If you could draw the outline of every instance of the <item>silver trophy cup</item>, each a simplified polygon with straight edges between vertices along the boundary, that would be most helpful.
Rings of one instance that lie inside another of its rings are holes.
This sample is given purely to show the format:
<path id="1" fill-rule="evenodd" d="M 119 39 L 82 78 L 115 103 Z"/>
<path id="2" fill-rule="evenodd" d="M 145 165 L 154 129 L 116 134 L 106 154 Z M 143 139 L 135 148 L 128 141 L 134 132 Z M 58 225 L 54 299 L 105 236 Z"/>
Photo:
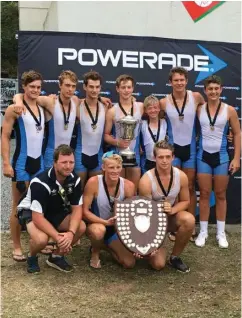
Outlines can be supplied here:
<path id="1" fill-rule="evenodd" d="M 120 126 L 120 134 L 121 138 L 125 140 L 132 141 L 134 138 L 134 133 L 136 126 L 138 122 L 135 118 L 130 115 L 128 115 L 123 118 L 118 121 L 118 122 Z M 128 147 L 125 149 L 120 150 L 119 154 L 120 154 L 123 160 L 123 167 L 131 166 L 135 166 L 136 164 L 135 153 Z"/>

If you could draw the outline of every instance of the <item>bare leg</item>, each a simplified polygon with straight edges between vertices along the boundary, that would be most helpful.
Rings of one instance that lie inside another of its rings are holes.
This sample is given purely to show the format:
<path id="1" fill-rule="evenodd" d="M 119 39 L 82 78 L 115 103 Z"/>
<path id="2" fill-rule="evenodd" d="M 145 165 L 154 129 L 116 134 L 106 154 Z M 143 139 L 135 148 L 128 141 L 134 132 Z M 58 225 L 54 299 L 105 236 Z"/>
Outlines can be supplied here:
<path id="1" fill-rule="evenodd" d="M 179 256 L 182 252 L 187 244 L 192 234 L 195 224 L 195 220 L 194 216 L 190 213 L 186 211 L 180 211 L 182 212 L 178 212 L 175 216 L 175 222 L 177 230 L 176 233 L 176 240 L 173 248 L 172 255 L 175 256 Z"/>
<path id="2" fill-rule="evenodd" d="M 190 203 L 188 210 L 191 214 L 195 216 L 196 206 L 196 200 L 195 183 L 195 169 L 185 168 L 181 169 L 185 172 L 188 178 L 189 185 Z M 195 235 L 196 231 L 195 230 L 195 225 L 194 228 L 192 235 Z"/>
<path id="3" fill-rule="evenodd" d="M 90 266 L 94 268 L 101 268 L 100 259 L 100 250 L 105 247 L 103 240 L 106 230 L 105 226 L 102 224 L 94 223 L 87 226 L 87 235 L 91 242 L 92 247 L 91 250 L 91 255 Z"/>
<path id="4" fill-rule="evenodd" d="M 16 212 L 17 206 L 21 198 L 24 194 L 20 193 L 18 189 L 16 187 L 16 182 L 12 182 L 12 208 L 10 218 L 10 226 L 11 236 L 13 243 L 13 253 L 14 257 L 16 260 L 20 260 L 24 259 L 22 253 L 21 242 L 20 237 L 21 231 L 21 227 L 19 224 L 18 219 L 16 216 Z M 28 187 L 29 183 L 30 182 L 24 182 L 26 183 L 26 187 Z"/>
<path id="5" fill-rule="evenodd" d="M 154 255 L 150 256 L 149 260 L 149 264 L 151 265 L 153 269 L 157 270 L 161 270 L 165 267 L 166 263 L 166 258 L 167 252 L 165 248 L 162 247 L 158 249 L 158 250 Z"/>
<path id="6" fill-rule="evenodd" d="M 29 250 L 30 256 L 36 256 L 46 245 L 48 241 L 48 235 L 43 232 L 37 228 L 33 222 L 31 222 L 27 224 L 27 230 L 30 236 L 30 245 Z"/>
<path id="7" fill-rule="evenodd" d="M 127 179 L 134 183 L 135 187 L 135 192 L 137 192 L 139 182 L 141 175 L 141 169 L 138 167 L 132 167 L 134 168 L 128 167 L 130 168 L 125 168 L 125 174 Z"/>
<path id="8" fill-rule="evenodd" d="M 85 185 L 87 181 L 87 172 L 78 172 L 78 176 L 81 178 L 82 188 L 82 192 L 84 189 Z"/>
<path id="9" fill-rule="evenodd" d="M 135 266 L 135 258 L 131 252 L 126 249 L 119 239 L 114 239 L 116 240 L 112 240 L 108 247 L 111 249 L 111 252 L 113 256 L 125 269 L 132 268 Z"/>
<path id="10" fill-rule="evenodd" d="M 226 219 L 226 212 L 227 208 L 226 195 L 227 185 L 228 187 L 229 176 L 219 175 L 215 175 L 214 178 L 214 189 L 216 200 L 216 216 L 217 220 L 221 221 L 225 221 Z"/>
<path id="11" fill-rule="evenodd" d="M 200 216 L 200 221 L 208 221 L 210 212 L 210 207 L 209 202 L 210 196 L 212 189 L 212 175 L 210 174 L 198 174 L 197 177 L 198 177 L 198 181 L 200 192 L 199 210 Z"/>

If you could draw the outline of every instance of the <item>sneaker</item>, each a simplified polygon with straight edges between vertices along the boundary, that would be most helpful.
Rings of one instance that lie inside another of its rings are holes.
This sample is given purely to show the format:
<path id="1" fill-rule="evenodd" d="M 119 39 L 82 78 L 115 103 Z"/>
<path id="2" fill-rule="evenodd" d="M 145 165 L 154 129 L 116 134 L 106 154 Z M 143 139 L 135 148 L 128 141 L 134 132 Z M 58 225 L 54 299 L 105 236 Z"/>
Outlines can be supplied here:
<path id="1" fill-rule="evenodd" d="M 40 268 L 38 262 L 38 256 L 28 256 L 27 259 L 27 272 L 30 273 L 36 273 L 40 272 Z"/>
<path id="2" fill-rule="evenodd" d="M 171 256 L 169 260 L 169 263 L 168 264 L 173 268 L 181 272 L 185 273 L 190 272 L 190 268 L 184 263 L 183 262 L 180 257 L 175 256 Z"/>
<path id="3" fill-rule="evenodd" d="M 208 234 L 204 232 L 200 232 L 198 236 L 195 241 L 195 245 L 199 247 L 201 247 L 205 246 L 206 241 L 208 237 Z"/>
<path id="4" fill-rule="evenodd" d="M 228 241 L 227 241 L 225 232 L 224 232 L 217 234 L 216 238 L 218 242 L 219 247 L 222 248 L 228 248 Z"/>
<path id="5" fill-rule="evenodd" d="M 63 272 L 69 272 L 73 270 L 73 267 L 70 265 L 68 263 L 65 259 L 64 256 L 53 257 L 51 254 L 48 259 L 46 261 L 47 265 Z"/>

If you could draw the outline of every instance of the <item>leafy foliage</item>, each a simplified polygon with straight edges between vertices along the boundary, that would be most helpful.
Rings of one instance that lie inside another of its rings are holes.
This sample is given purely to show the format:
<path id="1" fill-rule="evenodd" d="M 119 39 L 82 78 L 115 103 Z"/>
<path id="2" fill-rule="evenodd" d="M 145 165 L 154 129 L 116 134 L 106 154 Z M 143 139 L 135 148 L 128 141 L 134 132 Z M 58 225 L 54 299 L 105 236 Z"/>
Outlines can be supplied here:
<path id="1" fill-rule="evenodd" d="M 18 1 L 2 1 L 1 4 L 1 46 L 2 70 L 8 73 L 10 77 L 17 77 L 17 61 L 18 43 L 15 37 L 19 29 L 19 24 Z"/>

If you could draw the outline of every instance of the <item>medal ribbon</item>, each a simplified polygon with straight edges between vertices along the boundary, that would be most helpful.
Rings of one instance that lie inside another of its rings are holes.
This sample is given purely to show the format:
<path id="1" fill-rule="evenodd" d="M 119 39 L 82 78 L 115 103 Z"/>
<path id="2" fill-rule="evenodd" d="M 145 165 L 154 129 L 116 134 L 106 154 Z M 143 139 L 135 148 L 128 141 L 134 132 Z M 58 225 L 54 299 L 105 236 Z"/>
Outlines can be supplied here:
<path id="1" fill-rule="evenodd" d="M 109 194 L 107 185 L 105 180 L 105 176 L 103 176 L 103 185 L 108 199 L 110 206 L 110 211 L 113 212 L 114 202 L 111 201 L 110 196 Z M 116 198 L 117 195 L 119 190 L 120 182 L 120 177 L 116 186 L 114 198 Z"/>
<path id="2" fill-rule="evenodd" d="M 97 125 L 99 112 L 99 104 L 97 101 L 97 106 L 96 111 L 95 120 L 92 114 L 88 104 L 87 103 L 85 99 L 84 101 L 85 105 L 88 112 L 90 118 L 92 122 L 92 124 L 91 125 L 93 129 L 96 125 Z"/>
<path id="3" fill-rule="evenodd" d="M 184 98 L 183 103 L 181 110 L 181 112 L 179 109 L 174 96 L 173 93 L 171 94 L 174 105 L 179 115 L 179 117 L 183 118 L 184 116 L 184 111 L 187 100 L 187 90 Z"/>
<path id="4" fill-rule="evenodd" d="M 61 99 L 59 95 L 59 101 L 62 107 L 63 114 L 64 120 L 64 126 L 66 126 L 70 123 L 69 122 L 71 107 L 71 101 L 69 102 L 68 109 L 68 114 L 66 118 L 66 114 L 65 111 L 62 100 Z"/>
<path id="5" fill-rule="evenodd" d="M 216 110 L 213 120 L 212 121 L 211 116 L 209 110 L 209 106 L 207 102 L 206 109 L 206 110 L 210 124 L 210 127 L 214 127 L 214 125 L 215 125 L 218 114 L 221 107 L 221 100 Z"/>
<path id="6" fill-rule="evenodd" d="M 166 189 L 165 191 L 164 187 L 160 179 L 159 174 L 157 168 L 155 168 L 155 175 L 159 185 L 165 197 L 168 197 L 169 194 L 172 186 L 173 180 L 173 170 L 171 166 L 170 176 L 170 180 L 169 185 L 166 193 Z"/>
<path id="7" fill-rule="evenodd" d="M 128 115 L 124 108 L 122 106 L 120 102 L 118 103 L 120 108 L 125 116 L 127 116 Z M 131 116 L 133 116 L 133 102 L 132 105 L 130 112 Z"/>
<path id="8" fill-rule="evenodd" d="M 36 123 L 37 130 L 39 128 L 37 127 L 41 127 L 41 114 L 39 106 L 37 105 L 39 117 L 39 121 L 29 106 L 25 100 L 23 100 L 23 103 L 30 113 Z"/>
<path id="9" fill-rule="evenodd" d="M 160 132 L 160 119 L 158 122 L 158 128 L 156 138 L 155 137 L 150 127 L 149 128 L 149 124 L 150 122 L 148 118 L 148 130 L 152 138 L 152 139 L 154 142 L 155 143 L 159 140 Z"/>

